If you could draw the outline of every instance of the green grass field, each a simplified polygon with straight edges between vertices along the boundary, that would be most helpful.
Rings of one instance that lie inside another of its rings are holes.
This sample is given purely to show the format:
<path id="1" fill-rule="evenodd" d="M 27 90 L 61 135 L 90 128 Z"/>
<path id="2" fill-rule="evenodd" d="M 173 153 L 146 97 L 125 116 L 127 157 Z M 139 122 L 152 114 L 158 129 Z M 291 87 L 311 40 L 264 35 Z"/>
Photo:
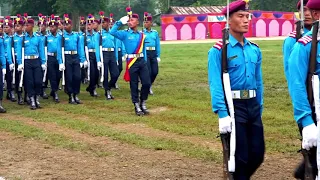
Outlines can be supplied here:
<path id="1" fill-rule="evenodd" d="M 32 111 L 26 106 L 19 106 L 6 100 L 4 105 L 9 112 L 0 118 L 0 130 L 4 131 L 49 144 L 60 148 L 92 153 L 101 156 L 108 156 L 109 152 L 93 147 L 89 143 L 66 136 L 56 131 L 41 128 L 40 124 L 53 124 L 61 128 L 98 138 L 107 136 L 116 141 L 144 149 L 166 150 L 180 154 L 184 156 L 207 161 L 221 162 L 220 141 L 216 137 L 218 133 L 218 126 L 217 116 L 211 112 L 210 96 L 207 81 L 207 53 L 212 44 L 183 44 L 179 45 L 162 45 L 162 60 L 160 66 L 160 73 L 153 88 L 155 95 L 149 97 L 148 106 L 152 112 L 150 116 L 138 117 L 134 114 L 129 92 L 129 85 L 122 80 L 122 74 L 120 84 L 121 90 L 112 92 L 116 99 L 112 101 L 106 101 L 103 95 L 104 89 L 97 89 L 101 97 L 93 98 L 85 91 L 86 85 L 82 85 L 80 97 L 85 104 L 76 106 L 67 104 L 67 96 L 60 90 L 60 97 L 63 103 L 57 104 L 53 103 L 51 99 L 41 101 L 43 109 Z M 265 90 L 263 120 L 265 131 L 267 154 L 284 154 L 289 156 L 294 155 L 300 146 L 299 136 L 296 123 L 293 119 L 292 108 L 283 71 L 282 54 L 282 41 L 260 41 L 259 44 L 263 54 L 263 75 Z M 142 124 L 144 128 L 139 128 L 135 131 L 133 124 Z M 203 143 L 208 141 L 212 146 L 207 146 Z"/>

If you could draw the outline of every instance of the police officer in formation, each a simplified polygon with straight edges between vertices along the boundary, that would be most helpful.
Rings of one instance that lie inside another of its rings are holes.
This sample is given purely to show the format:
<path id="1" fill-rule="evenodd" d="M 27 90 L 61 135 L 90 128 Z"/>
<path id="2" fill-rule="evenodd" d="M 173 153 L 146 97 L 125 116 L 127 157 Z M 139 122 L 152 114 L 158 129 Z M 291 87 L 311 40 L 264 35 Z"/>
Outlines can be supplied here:
<path id="1" fill-rule="evenodd" d="M 7 86 L 7 99 L 13 101 L 11 102 L 15 102 L 16 100 L 14 93 L 13 80 L 13 71 L 15 66 L 13 60 L 13 55 L 15 54 L 12 54 L 13 34 L 12 27 L 13 29 L 13 23 L 10 17 L 6 17 L 6 18 L 4 21 L 4 45 L 5 53 L 6 65 L 7 73 L 5 77 Z"/>
<path id="2" fill-rule="evenodd" d="M 238 0 L 229 4 L 229 15 L 228 23 L 230 30 L 227 35 L 229 36 L 226 46 L 227 54 L 226 59 L 222 60 L 223 45 L 222 41 L 217 42 L 209 51 L 208 56 L 208 76 L 213 112 L 218 114 L 219 120 L 219 128 L 220 134 L 227 134 L 233 131 L 232 127 L 235 127 L 236 147 L 235 156 L 235 165 L 234 180 L 248 180 L 255 172 L 262 163 L 264 159 L 265 147 L 262 119 L 261 119 L 263 107 L 263 88 L 262 71 L 261 67 L 262 59 L 260 48 L 254 43 L 245 38 L 244 34 L 248 32 L 249 28 L 249 22 L 248 1 Z M 230 84 L 229 91 L 231 88 L 232 100 L 235 112 L 234 115 L 235 120 L 231 119 L 232 115 L 225 101 L 224 86 L 226 82 L 222 80 L 222 61 L 227 61 L 227 66 L 226 68 L 230 78 L 229 80 Z M 227 18 L 227 7 L 222 12 Z"/>
<path id="3" fill-rule="evenodd" d="M 118 51 L 117 42 L 116 44 L 117 39 L 113 36 L 110 33 L 110 27 L 109 22 L 110 24 L 110 20 L 107 16 L 102 19 L 102 49 L 103 55 L 102 53 L 103 58 L 104 74 L 104 80 L 103 84 L 105 91 L 105 95 L 107 100 L 111 100 L 115 98 L 111 95 L 111 87 L 115 87 L 115 85 L 119 76 L 118 59 Z M 110 73 L 110 82 L 109 79 L 109 71 Z"/>
<path id="4" fill-rule="evenodd" d="M 3 32 L 2 34 L 3 28 L 3 20 L 0 20 L 0 52 L 0 65 L 1 69 L 0 72 L 0 113 L 6 113 L 5 107 L 4 109 L 2 102 L 3 104 L 3 91 L 4 79 L 6 72 L 6 63 L 5 54 L 4 45 Z"/>
<path id="5" fill-rule="evenodd" d="M 152 26 L 152 16 L 147 13 L 147 11 L 145 15 L 144 28 L 145 28 L 143 32 L 146 36 L 146 42 L 147 62 L 150 75 L 151 83 L 151 85 L 153 84 L 158 74 L 159 70 L 158 63 L 161 61 L 160 56 L 160 39 L 157 31 L 151 28 Z M 149 92 L 152 96 L 153 94 L 153 92 L 151 86 Z"/>

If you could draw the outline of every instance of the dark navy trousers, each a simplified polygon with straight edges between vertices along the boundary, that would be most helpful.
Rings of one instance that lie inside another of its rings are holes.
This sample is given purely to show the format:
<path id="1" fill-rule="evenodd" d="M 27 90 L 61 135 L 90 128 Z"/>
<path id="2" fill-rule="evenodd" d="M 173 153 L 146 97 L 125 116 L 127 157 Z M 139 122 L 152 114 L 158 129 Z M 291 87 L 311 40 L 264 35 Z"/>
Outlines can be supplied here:
<path id="1" fill-rule="evenodd" d="M 51 92 L 55 92 L 58 91 L 59 85 L 60 76 L 59 65 L 57 58 L 53 56 L 48 56 L 47 67 L 47 76 L 50 82 L 51 90 Z"/>
<path id="2" fill-rule="evenodd" d="M 41 62 L 39 58 L 37 59 L 25 59 L 24 70 L 25 87 L 29 97 L 32 97 L 36 95 L 40 95 L 42 87 L 42 71 Z"/>
<path id="3" fill-rule="evenodd" d="M 6 73 L 5 78 L 7 86 L 7 92 L 9 92 L 13 91 L 13 85 L 12 87 L 13 77 L 13 71 L 10 71 L 9 64 L 7 60 L 6 65 Z"/>
<path id="4" fill-rule="evenodd" d="M 18 63 L 16 63 L 15 66 L 15 91 L 18 93 L 22 93 L 22 88 L 19 88 L 20 83 L 21 75 L 22 72 L 20 71 L 19 73 L 18 68 Z M 16 55 L 15 58 L 17 59 Z"/>
<path id="5" fill-rule="evenodd" d="M 133 64 L 129 70 L 130 76 L 130 86 L 132 101 L 134 103 L 139 103 L 139 95 L 138 91 L 139 77 L 140 79 L 142 84 L 140 98 L 141 101 L 146 100 L 148 99 L 149 91 L 151 85 L 149 71 L 148 72 L 147 62 L 143 59 L 145 58 L 138 58 L 134 64 Z"/>
<path id="6" fill-rule="evenodd" d="M 95 52 L 89 52 L 89 62 L 87 62 L 91 64 L 89 66 L 90 76 L 90 80 L 89 85 L 86 90 L 89 92 L 93 92 L 96 88 L 99 83 L 99 71 L 97 66 L 97 62 Z"/>
<path id="7" fill-rule="evenodd" d="M 0 100 L 3 100 L 3 88 L 4 84 L 3 80 L 2 65 L 0 64 L 1 69 L 0 70 Z"/>
<path id="8" fill-rule="evenodd" d="M 77 55 L 65 55 L 65 87 L 65 92 L 70 95 L 73 94 L 77 95 L 78 94 L 80 93 L 81 79 L 80 63 L 79 56 Z"/>
<path id="9" fill-rule="evenodd" d="M 114 87 L 116 82 L 117 82 L 119 75 L 119 70 L 117 64 L 117 60 L 116 60 L 114 52 L 103 52 L 104 66 L 104 80 L 103 85 L 105 90 L 110 90 L 112 86 L 113 87 Z M 109 72 L 110 70 L 110 75 L 111 77 L 109 83 L 108 80 L 109 76 Z"/>
<path id="10" fill-rule="evenodd" d="M 149 50 L 148 52 L 147 50 L 147 62 L 150 75 L 151 84 L 153 84 L 158 74 L 159 70 L 158 66 L 157 57 L 156 51 Z"/>
<path id="11" fill-rule="evenodd" d="M 123 67 L 122 63 L 123 65 L 122 60 L 122 51 L 118 51 L 118 63 L 119 77 L 123 69 Z"/>
<path id="12" fill-rule="evenodd" d="M 249 180 L 250 178 L 255 172 L 262 163 L 264 159 L 265 147 L 264 137 L 264 133 L 260 110 L 260 106 L 256 98 L 245 100 L 234 100 L 235 114 L 236 138 L 236 151 L 235 155 L 236 161 L 236 171 L 234 175 L 236 180 Z"/>

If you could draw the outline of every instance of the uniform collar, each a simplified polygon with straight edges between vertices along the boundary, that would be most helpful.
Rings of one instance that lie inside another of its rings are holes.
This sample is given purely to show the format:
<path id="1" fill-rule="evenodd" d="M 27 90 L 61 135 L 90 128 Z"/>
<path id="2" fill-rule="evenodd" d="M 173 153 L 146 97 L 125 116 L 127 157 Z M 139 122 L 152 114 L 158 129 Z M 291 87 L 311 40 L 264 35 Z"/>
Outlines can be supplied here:
<path id="1" fill-rule="evenodd" d="M 73 33 L 73 31 L 70 32 L 72 33 L 69 33 L 65 30 L 64 29 L 65 34 L 70 35 L 74 34 Z"/>
<path id="2" fill-rule="evenodd" d="M 239 43 L 232 35 L 233 34 L 229 34 L 229 42 L 231 45 L 233 47 Z M 244 36 L 244 45 L 243 45 L 244 47 L 247 43 L 248 45 L 248 41 Z"/>
<path id="3" fill-rule="evenodd" d="M 144 32 L 149 32 L 146 28 L 144 28 Z M 153 31 L 153 29 L 151 27 L 150 32 L 154 32 Z"/>
<path id="4" fill-rule="evenodd" d="M 135 33 L 139 34 L 140 32 L 139 31 L 135 32 L 131 29 L 129 29 L 128 32 L 131 33 Z"/>
<path id="5" fill-rule="evenodd" d="M 15 32 L 14 35 L 15 36 L 22 37 L 24 35 L 22 31 L 21 35 L 19 35 L 19 34 Z"/>

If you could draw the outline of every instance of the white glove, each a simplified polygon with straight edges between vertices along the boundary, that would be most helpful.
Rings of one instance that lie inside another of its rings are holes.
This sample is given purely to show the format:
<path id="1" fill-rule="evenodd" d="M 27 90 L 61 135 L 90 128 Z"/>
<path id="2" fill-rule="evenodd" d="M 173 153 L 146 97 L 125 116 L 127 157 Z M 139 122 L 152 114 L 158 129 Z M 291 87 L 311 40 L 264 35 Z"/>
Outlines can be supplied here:
<path id="1" fill-rule="evenodd" d="M 159 63 L 161 61 L 160 57 L 157 57 L 157 62 Z"/>
<path id="2" fill-rule="evenodd" d="M 317 145 L 317 139 L 318 133 L 316 125 L 313 122 L 312 124 L 307 126 L 303 128 L 302 133 L 303 138 L 302 143 L 302 148 L 308 150 L 310 150 L 310 148 L 318 146 Z"/>
<path id="3" fill-rule="evenodd" d="M 125 62 L 127 58 L 128 55 L 126 54 L 122 56 L 122 61 Z"/>
<path id="4" fill-rule="evenodd" d="M 101 69 L 103 64 L 101 63 L 103 62 L 98 62 L 97 64 L 99 71 Z"/>
<path id="5" fill-rule="evenodd" d="M 229 132 L 231 132 L 231 122 L 232 124 L 231 118 L 232 117 L 228 116 L 224 118 L 219 118 L 219 130 L 221 134 L 225 134 Z"/>
<path id="6" fill-rule="evenodd" d="M 9 70 L 12 71 L 14 70 L 15 66 L 14 64 L 10 64 L 9 66 Z"/>
<path id="7" fill-rule="evenodd" d="M 88 68 L 88 61 L 84 61 L 84 68 Z"/>
<path id="8" fill-rule="evenodd" d="M 129 17 L 127 16 L 125 16 L 120 19 L 120 20 L 123 25 L 127 24 L 129 20 Z"/>
<path id="9" fill-rule="evenodd" d="M 6 69 L 2 69 L 3 76 L 4 75 L 6 75 Z"/>
<path id="10" fill-rule="evenodd" d="M 46 69 L 46 65 L 44 64 L 41 65 L 43 71 L 47 70 Z"/>
<path id="11" fill-rule="evenodd" d="M 18 65 L 18 71 L 22 71 L 24 68 L 22 64 Z"/>
<path id="12" fill-rule="evenodd" d="M 80 63 L 80 68 L 83 68 L 84 64 L 85 63 Z"/>
<path id="13" fill-rule="evenodd" d="M 65 69 L 65 68 L 64 64 L 59 64 L 59 71 L 64 71 Z"/>

